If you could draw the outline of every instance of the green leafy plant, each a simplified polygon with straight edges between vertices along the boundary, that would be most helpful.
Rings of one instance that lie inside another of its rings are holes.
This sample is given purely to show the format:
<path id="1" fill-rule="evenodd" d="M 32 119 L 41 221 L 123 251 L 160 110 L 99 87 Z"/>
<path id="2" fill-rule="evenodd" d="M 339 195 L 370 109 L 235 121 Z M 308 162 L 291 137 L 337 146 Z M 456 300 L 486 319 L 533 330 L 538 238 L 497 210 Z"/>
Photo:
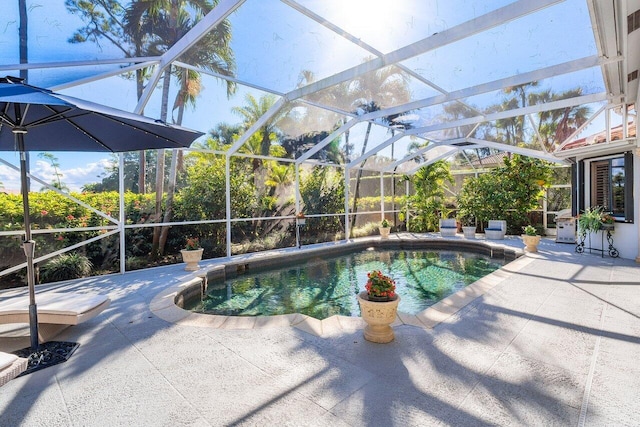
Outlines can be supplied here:
<path id="1" fill-rule="evenodd" d="M 469 215 L 459 216 L 458 220 L 462 225 L 463 226 L 471 226 L 475 225 L 475 221 L 473 217 L 474 216 Z"/>
<path id="2" fill-rule="evenodd" d="M 49 261 L 40 268 L 40 279 L 42 283 L 54 282 L 79 278 L 89 276 L 93 267 L 93 266 L 87 257 L 76 253 L 72 253 L 70 254 L 63 254 Z"/>
<path id="3" fill-rule="evenodd" d="M 615 220 L 609 213 L 605 212 L 603 206 L 595 206 L 593 207 L 589 207 L 584 210 L 582 214 L 578 215 L 578 229 L 579 233 L 595 232 L 601 229 L 602 224 L 613 224 Z"/>
<path id="4" fill-rule="evenodd" d="M 390 225 L 387 219 L 385 219 L 387 218 L 383 219 L 381 223 L 381 227 L 386 228 L 390 226 Z"/>
<path id="5" fill-rule="evenodd" d="M 420 168 L 413 176 L 407 178 L 413 185 L 415 189 L 415 194 L 409 198 L 410 202 L 411 217 L 409 227 L 411 231 L 424 232 L 437 230 L 438 224 L 440 218 L 447 218 L 449 213 L 446 210 L 445 195 L 445 183 L 452 183 L 453 179 L 448 162 L 441 160 Z"/>
<path id="6" fill-rule="evenodd" d="M 367 293 L 370 297 L 386 297 L 391 299 L 395 298 L 395 281 L 390 277 L 385 275 L 379 270 L 373 270 L 367 274 L 368 280 L 365 286 Z"/>
<path id="7" fill-rule="evenodd" d="M 544 195 L 544 188 L 551 179 L 551 168 L 548 162 L 514 154 L 511 158 L 505 157 L 503 166 L 498 167 L 490 172 L 474 177 L 465 179 L 463 186 L 458 196 L 458 213 L 459 217 L 472 216 L 482 223 L 495 219 L 505 219 L 510 227 L 514 230 L 518 230 L 525 224 L 529 222 L 527 214 L 538 207 L 539 201 Z"/>
<path id="8" fill-rule="evenodd" d="M 524 234 L 528 236 L 535 236 L 537 235 L 537 231 L 536 228 L 531 225 L 526 225 L 528 226 L 524 227 Z"/>

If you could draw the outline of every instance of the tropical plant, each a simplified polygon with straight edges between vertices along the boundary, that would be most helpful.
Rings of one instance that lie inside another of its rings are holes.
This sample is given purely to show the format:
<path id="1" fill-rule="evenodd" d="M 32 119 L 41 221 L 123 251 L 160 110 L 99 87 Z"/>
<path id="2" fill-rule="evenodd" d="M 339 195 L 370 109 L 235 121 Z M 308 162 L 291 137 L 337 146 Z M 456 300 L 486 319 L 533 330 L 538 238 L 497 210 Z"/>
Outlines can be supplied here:
<path id="1" fill-rule="evenodd" d="M 615 221 L 614 217 L 604 210 L 603 206 L 596 206 L 592 207 L 587 207 L 582 213 L 578 215 L 578 232 L 581 234 L 585 234 L 591 232 L 595 232 L 601 229 L 603 224 L 613 224 Z"/>
<path id="2" fill-rule="evenodd" d="M 127 22 L 136 25 L 140 22 L 149 39 L 146 49 L 150 55 L 161 55 L 191 30 L 196 23 L 207 13 L 211 11 L 217 1 L 212 2 L 196 0 L 167 0 L 139 1 L 132 2 L 129 9 L 138 20 L 132 19 Z M 200 68 L 207 69 L 223 75 L 233 76 L 235 72 L 235 63 L 233 52 L 230 47 L 231 31 L 229 22 L 225 20 L 199 40 L 198 44 L 184 53 L 181 59 L 185 62 Z M 178 109 L 178 117 L 172 121 L 181 125 L 185 104 L 195 105 L 196 96 L 201 92 L 200 73 L 169 64 L 164 71 L 162 90 L 161 119 L 166 122 L 168 114 L 168 100 L 171 76 L 176 75 L 180 86 L 171 111 Z M 179 160 L 181 152 L 173 149 L 164 214 L 162 222 L 170 222 L 173 216 L 173 205 Z M 164 150 L 158 150 L 158 159 L 156 171 L 156 215 L 158 221 L 161 217 L 164 173 Z M 168 225 L 154 230 L 152 257 L 163 254 L 169 230 Z M 229 80 L 223 80 L 227 86 L 227 96 L 233 95 L 236 84 Z"/>
<path id="3" fill-rule="evenodd" d="M 331 168 L 319 166 L 312 168 L 312 170 L 302 176 L 300 184 L 300 193 L 304 210 L 308 214 L 335 214 L 344 212 L 344 177 L 340 170 L 335 170 Z M 322 234 L 335 233 L 344 231 L 344 226 L 339 216 L 326 216 L 317 218 L 312 221 L 307 221 L 306 236 L 314 236 L 311 238 L 320 238 Z"/>
<path id="4" fill-rule="evenodd" d="M 537 235 L 537 231 L 536 228 L 531 225 L 527 225 L 523 230 L 525 235 L 530 236 L 535 236 Z"/>
<path id="5" fill-rule="evenodd" d="M 381 223 L 381 227 L 386 228 L 390 227 L 390 225 L 387 219 L 385 219 L 387 218 L 383 219 Z"/>
<path id="6" fill-rule="evenodd" d="M 505 157 L 503 166 L 498 167 L 488 173 L 466 179 L 458 196 L 458 215 L 462 217 L 472 216 L 484 224 L 490 219 L 504 218 L 512 229 L 519 230 L 528 222 L 527 214 L 538 206 L 539 199 L 544 196 L 544 185 L 550 181 L 551 168 L 548 163 L 541 160 L 514 154 L 511 158 Z"/>
<path id="7" fill-rule="evenodd" d="M 475 224 L 475 220 L 473 216 L 469 215 L 465 215 L 461 216 L 458 216 L 458 220 L 461 224 L 463 226 L 474 226 Z"/>
<path id="8" fill-rule="evenodd" d="M 100 47 L 103 40 L 113 44 L 118 50 L 122 51 L 125 57 L 137 57 L 144 56 L 145 47 L 148 37 L 140 19 L 136 19 L 130 15 L 132 11 L 131 6 L 128 10 L 117 1 L 109 0 L 98 0 L 90 2 L 83 0 L 65 0 L 65 6 L 70 13 L 79 16 L 86 25 L 76 30 L 69 39 L 69 43 L 82 43 L 91 41 Z M 143 93 L 145 80 L 151 72 L 149 67 L 135 69 L 135 75 L 137 94 L 137 99 L 140 99 Z M 146 159 L 144 151 L 138 154 L 139 162 L 138 188 L 141 193 L 145 193 L 146 187 L 145 181 Z M 126 78 L 130 78 L 131 73 L 122 75 Z"/>
<path id="9" fill-rule="evenodd" d="M 409 87 L 409 75 L 402 69 L 393 65 L 381 69 L 363 74 L 356 79 L 350 89 L 349 95 L 357 114 L 365 114 L 395 105 L 403 104 L 409 101 L 411 97 Z M 362 168 L 367 160 L 363 160 L 356 172 L 356 179 L 353 197 L 352 218 L 351 222 L 354 223 L 357 210 L 357 204 L 362 176 Z M 360 157 L 363 157 L 366 152 L 372 127 L 372 122 L 368 120 Z M 381 117 L 382 122 L 390 124 L 393 117 L 397 116 Z M 369 56 L 365 61 L 371 60 Z"/>
<path id="10" fill-rule="evenodd" d="M 41 282 L 46 283 L 79 278 L 89 276 L 93 266 L 89 259 L 86 256 L 74 253 L 64 254 L 50 260 L 39 269 Z"/>
<path id="11" fill-rule="evenodd" d="M 255 123 L 272 107 L 276 100 L 275 96 L 270 94 L 264 95 L 257 99 L 251 93 L 245 94 L 245 101 L 246 105 L 241 107 L 233 107 L 231 111 L 243 118 L 243 123 L 245 130 L 252 126 Z M 265 123 L 258 132 L 259 136 L 259 151 L 254 154 L 265 156 L 269 156 L 272 140 L 275 139 L 278 131 L 277 123 L 286 114 L 286 110 L 281 110 L 280 112 Z"/>
<path id="12" fill-rule="evenodd" d="M 419 169 L 414 175 L 409 178 L 415 189 L 415 194 L 410 197 L 410 206 L 413 213 L 409 226 L 412 231 L 424 232 L 437 230 L 439 219 L 448 216 L 444 214 L 445 208 L 445 183 L 453 181 L 448 161 L 440 160 Z"/>
<path id="13" fill-rule="evenodd" d="M 538 133 L 541 137 L 540 142 L 546 151 L 552 152 L 575 131 L 586 122 L 591 113 L 591 109 L 586 106 L 571 106 L 555 110 L 545 111 L 538 114 Z M 547 103 L 569 98 L 578 97 L 584 94 L 582 88 L 575 88 L 554 95 L 550 90 L 536 94 L 532 94 L 532 102 L 538 104 Z"/>

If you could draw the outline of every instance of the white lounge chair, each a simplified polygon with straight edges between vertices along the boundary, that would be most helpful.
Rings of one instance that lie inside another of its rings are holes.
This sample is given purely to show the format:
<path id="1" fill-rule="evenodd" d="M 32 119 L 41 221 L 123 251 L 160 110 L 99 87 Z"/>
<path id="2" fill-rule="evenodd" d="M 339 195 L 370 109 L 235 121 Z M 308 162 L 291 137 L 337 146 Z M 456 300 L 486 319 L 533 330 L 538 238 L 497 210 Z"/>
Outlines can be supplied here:
<path id="1" fill-rule="evenodd" d="M 19 357 L 15 355 L 7 353 L 0 352 L 0 386 L 2 386 L 12 379 L 19 375 L 27 369 L 28 363 L 28 359 Z"/>
<path id="2" fill-rule="evenodd" d="M 439 219 L 439 229 L 442 237 L 451 237 L 456 235 L 457 229 L 457 223 L 455 218 L 449 218 L 445 219 Z"/>
<path id="3" fill-rule="evenodd" d="M 107 296 L 75 293 L 51 292 L 43 292 L 36 295 L 39 340 L 44 343 L 67 327 L 81 323 L 96 316 L 109 306 L 110 300 Z M 29 323 L 29 304 L 28 295 L 8 297 L 0 300 L 0 324 Z"/>
<path id="4" fill-rule="evenodd" d="M 484 229 L 485 233 L 485 238 L 493 240 L 499 240 L 504 239 L 506 233 L 506 229 L 507 225 L 505 220 L 488 220 L 488 226 Z"/>

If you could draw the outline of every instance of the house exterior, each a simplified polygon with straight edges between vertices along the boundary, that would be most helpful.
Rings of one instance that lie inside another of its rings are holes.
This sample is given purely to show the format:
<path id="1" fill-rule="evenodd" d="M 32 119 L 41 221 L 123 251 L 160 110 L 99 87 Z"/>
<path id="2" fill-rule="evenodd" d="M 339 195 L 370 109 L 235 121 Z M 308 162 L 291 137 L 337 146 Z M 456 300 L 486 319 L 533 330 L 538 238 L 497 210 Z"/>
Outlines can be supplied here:
<path id="1" fill-rule="evenodd" d="M 588 207 L 601 206 L 605 211 L 610 212 L 615 219 L 614 231 L 612 235 L 614 245 L 622 258 L 633 259 L 640 263 L 640 230 L 638 226 L 640 219 L 640 150 L 636 134 L 636 117 L 631 115 L 631 120 L 627 120 L 627 126 L 620 125 L 587 137 L 574 140 L 566 144 L 557 152 L 556 156 L 572 162 L 572 215 L 578 215 Z M 587 245 L 593 248 L 609 247 L 605 236 L 595 234 Z"/>

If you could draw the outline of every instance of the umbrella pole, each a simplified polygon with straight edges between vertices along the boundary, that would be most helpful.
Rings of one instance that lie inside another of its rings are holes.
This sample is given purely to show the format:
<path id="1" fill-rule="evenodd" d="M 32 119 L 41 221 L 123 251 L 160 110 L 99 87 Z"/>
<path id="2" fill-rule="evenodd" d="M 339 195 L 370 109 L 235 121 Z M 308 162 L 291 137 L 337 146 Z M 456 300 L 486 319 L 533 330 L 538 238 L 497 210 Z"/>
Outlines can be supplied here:
<path id="1" fill-rule="evenodd" d="M 27 129 L 21 128 L 15 128 L 13 130 L 20 155 L 21 186 L 23 201 L 25 237 L 22 246 L 26 256 L 27 262 L 27 278 L 29 293 L 29 313 L 30 327 L 31 349 L 35 352 L 39 346 L 37 312 L 37 306 L 35 300 L 35 281 L 34 266 L 33 262 L 35 250 L 35 241 L 32 241 L 29 209 L 28 186 L 27 176 L 26 153 L 24 145 L 24 135 Z"/>

